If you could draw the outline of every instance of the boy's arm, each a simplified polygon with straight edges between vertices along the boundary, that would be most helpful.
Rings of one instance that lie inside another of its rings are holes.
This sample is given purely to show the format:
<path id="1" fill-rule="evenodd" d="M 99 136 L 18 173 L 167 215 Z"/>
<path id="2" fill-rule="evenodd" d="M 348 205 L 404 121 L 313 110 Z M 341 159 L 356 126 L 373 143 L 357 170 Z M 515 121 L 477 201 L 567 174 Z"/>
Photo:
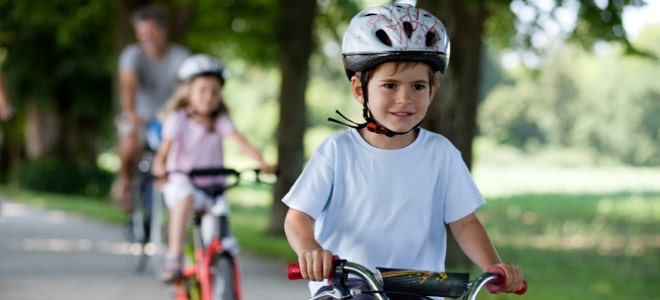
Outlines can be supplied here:
<path id="1" fill-rule="evenodd" d="M 284 230 L 290 245 L 298 257 L 302 277 L 314 281 L 321 281 L 324 279 L 329 279 L 333 265 L 333 256 L 332 252 L 323 249 L 321 245 L 315 240 L 313 227 L 314 221 L 311 217 L 301 211 L 293 209 L 289 209 L 285 218 L 284 225 Z"/>
<path id="2" fill-rule="evenodd" d="M 503 263 L 493 245 L 483 225 L 474 213 L 463 218 L 448 225 L 449 226 L 456 240 L 463 251 L 472 261 L 485 271 L 494 266 L 498 266 L 505 270 L 507 278 L 507 282 L 505 288 L 505 292 L 515 292 L 522 289 L 524 280 L 521 269 L 517 265 L 509 263 Z"/>

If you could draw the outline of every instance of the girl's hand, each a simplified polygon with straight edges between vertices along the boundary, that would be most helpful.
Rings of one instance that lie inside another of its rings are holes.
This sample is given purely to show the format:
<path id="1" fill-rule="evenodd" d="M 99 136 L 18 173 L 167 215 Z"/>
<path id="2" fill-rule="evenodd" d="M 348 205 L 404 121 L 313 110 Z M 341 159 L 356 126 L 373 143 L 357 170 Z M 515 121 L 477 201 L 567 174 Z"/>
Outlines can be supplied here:
<path id="1" fill-rule="evenodd" d="M 334 259 L 331 251 L 320 248 L 310 250 L 305 251 L 300 254 L 298 258 L 302 277 L 313 281 L 321 281 L 324 279 L 329 279 L 329 284 L 333 281 L 330 276 L 332 272 Z"/>
<path id="2" fill-rule="evenodd" d="M 162 164 L 158 163 L 154 161 L 151 172 L 154 177 L 155 177 L 153 181 L 157 186 L 164 184 L 167 180 L 165 166 Z"/>
<path id="3" fill-rule="evenodd" d="M 259 167 L 260 171 L 270 174 L 275 174 L 277 171 L 277 166 L 273 166 L 265 164 L 266 163 L 261 163 Z"/>
<path id="4" fill-rule="evenodd" d="M 506 274 L 506 280 L 505 287 L 503 292 L 508 293 L 514 293 L 523 289 L 524 283 L 525 281 L 522 270 L 518 265 L 510 263 L 498 263 L 492 267 L 499 267 L 503 269 Z"/>

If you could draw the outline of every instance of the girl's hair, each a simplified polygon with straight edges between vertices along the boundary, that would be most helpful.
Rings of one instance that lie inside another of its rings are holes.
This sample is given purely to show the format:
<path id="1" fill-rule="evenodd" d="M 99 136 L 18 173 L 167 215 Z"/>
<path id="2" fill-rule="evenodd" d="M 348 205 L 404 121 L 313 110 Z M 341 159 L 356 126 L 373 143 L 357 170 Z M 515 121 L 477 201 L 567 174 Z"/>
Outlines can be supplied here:
<path id="1" fill-rule="evenodd" d="M 216 78 L 220 81 L 217 76 L 213 75 L 206 74 L 202 74 L 194 77 L 188 80 L 182 82 L 177 86 L 173 95 L 167 102 L 165 110 L 163 114 L 161 114 L 163 120 L 165 119 L 169 113 L 175 111 L 185 109 L 189 115 L 193 112 L 190 107 L 190 101 L 189 99 L 191 86 L 193 81 L 197 78 L 202 77 Z M 225 104 L 224 99 L 221 92 L 218 95 L 219 100 L 219 104 L 215 111 L 211 113 L 211 118 L 216 118 L 222 114 L 229 114 L 228 109 Z"/>

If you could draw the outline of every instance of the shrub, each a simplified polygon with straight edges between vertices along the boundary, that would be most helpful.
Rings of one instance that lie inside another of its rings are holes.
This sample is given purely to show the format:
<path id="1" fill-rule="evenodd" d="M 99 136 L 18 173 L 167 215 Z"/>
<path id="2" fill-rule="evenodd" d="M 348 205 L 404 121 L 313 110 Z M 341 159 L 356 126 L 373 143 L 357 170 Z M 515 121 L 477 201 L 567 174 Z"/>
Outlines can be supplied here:
<path id="1" fill-rule="evenodd" d="M 23 163 L 13 175 L 17 183 L 23 188 L 33 190 L 69 194 L 83 195 L 93 197 L 101 197 L 107 195 L 111 185 L 114 175 L 95 166 L 80 166 L 50 158 L 41 158 Z"/>

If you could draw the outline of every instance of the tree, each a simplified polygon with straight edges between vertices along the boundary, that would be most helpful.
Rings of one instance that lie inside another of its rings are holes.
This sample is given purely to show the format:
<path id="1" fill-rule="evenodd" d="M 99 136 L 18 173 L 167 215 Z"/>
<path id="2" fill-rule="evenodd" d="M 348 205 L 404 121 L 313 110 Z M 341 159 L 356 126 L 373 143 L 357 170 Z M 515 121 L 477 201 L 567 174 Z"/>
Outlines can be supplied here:
<path id="1" fill-rule="evenodd" d="M 2 68 L 6 74 L 8 90 L 11 99 L 18 112 L 17 119 L 25 122 L 25 127 L 19 129 L 21 133 L 13 136 L 24 136 L 23 140 L 10 141 L 14 150 L 17 144 L 24 145 L 20 151 L 30 159 L 52 157 L 65 168 L 83 165 L 94 166 L 98 147 L 98 137 L 106 124 L 98 122 L 110 109 L 111 82 L 108 60 L 112 46 L 108 25 L 113 22 L 106 12 L 110 9 L 107 1 L 88 2 L 84 1 L 51 1 L 33 5 L 24 1 L 0 1 L 0 47 L 6 55 Z M 17 162 L 11 161 L 11 166 L 17 166 Z M 11 157 L 12 161 L 21 157 Z"/>
<path id="2" fill-rule="evenodd" d="M 306 124 L 305 93 L 309 76 L 309 65 L 308 61 L 314 46 L 312 38 L 312 26 L 316 11 L 316 1 L 280 0 L 280 12 L 282 16 L 282 25 L 278 36 L 281 47 L 280 60 L 281 77 L 280 98 L 280 124 L 278 130 L 278 162 L 281 166 L 275 191 L 270 224 L 268 231 L 272 234 L 282 234 L 284 215 L 287 209 L 279 200 L 285 195 L 301 171 L 304 163 L 304 155 L 303 140 Z"/>

